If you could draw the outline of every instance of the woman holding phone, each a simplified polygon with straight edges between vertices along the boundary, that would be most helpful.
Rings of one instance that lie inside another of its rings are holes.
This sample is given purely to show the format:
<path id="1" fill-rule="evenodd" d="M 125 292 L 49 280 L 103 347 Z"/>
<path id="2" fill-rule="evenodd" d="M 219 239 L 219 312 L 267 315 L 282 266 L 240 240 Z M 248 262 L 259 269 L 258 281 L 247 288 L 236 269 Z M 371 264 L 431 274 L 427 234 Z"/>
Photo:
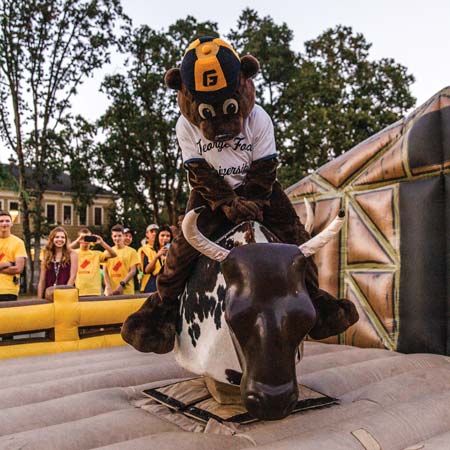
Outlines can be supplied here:
<path id="1" fill-rule="evenodd" d="M 149 293 L 157 291 L 156 284 L 156 277 L 160 272 L 165 263 L 166 257 L 173 238 L 172 232 L 169 226 L 161 226 L 158 231 L 155 239 L 154 250 L 147 254 L 141 253 L 142 262 L 141 262 L 143 275 L 141 283 L 141 292 Z"/>

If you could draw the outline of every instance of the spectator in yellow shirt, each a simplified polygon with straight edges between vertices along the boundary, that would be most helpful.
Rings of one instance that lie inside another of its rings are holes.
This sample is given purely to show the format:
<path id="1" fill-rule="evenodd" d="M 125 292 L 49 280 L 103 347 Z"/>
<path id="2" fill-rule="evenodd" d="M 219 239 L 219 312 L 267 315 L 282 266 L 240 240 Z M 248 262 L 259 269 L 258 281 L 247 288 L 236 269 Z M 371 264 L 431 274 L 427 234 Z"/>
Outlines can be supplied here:
<path id="1" fill-rule="evenodd" d="M 101 296 L 101 282 L 100 265 L 109 259 L 117 256 L 116 252 L 99 236 L 92 234 L 89 229 L 85 228 L 78 231 L 78 237 L 70 246 L 73 250 L 78 244 L 80 248 L 76 250 L 78 257 L 78 269 L 75 284 L 79 291 L 79 296 Z M 105 251 L 92 250 L 90 245 L 100 245 Z"/>
<path id="2" fill-rule="evenodd" d="M 133 233 L 131 229 L 129 228 L 124 228 L 124 244 L 127 246 L 132 246 L 133 240 Z"/>
<path id="3" fill-rule="evenodd" d="M 152 272 L 146 272 L 145 269 L 149 261 L 150 261 L 155 257 L 156 253 L 154 249 L 155 239 L 159 226 L 155 224 L 151 224 L 147 226 L 145 236 L 145 241 L 146 243 L 141 246 L 138 251 L 139 263 L 139 269 L 142 273 L 142 278 L 140 284 L 140 292 L 152 292 L 156 291 L 156 281 L 153 279 L 149 285 L 149 282 L 152 276 Z"/>
<path id="4" fill-rule="evenodd" d="M 104 266 L 105 295 L 131 295 L 135 293 L 134 288 L 134 283 L 133 279 L 136 273 L 139 260 L 137 252 L 132 248 L 125 245 L 124 238 L 124 230 L 123 226 L 118 224 L 112 227 L 111 232 L 112 239 L 115 245 L 112 248 L 117 255 L 116 257 L 108 259 Z"/>
<path id="5" fill-rule="evenodd" d="M 142 284 L 141 285 L 141 292 L 153 292 L 157 290 L 156 282 L 156 278 L 163 268 L 169 248 L 173 238 L 171 230 L 169 226 L 161 226 L 158 231 L 155 240 L 154 249 L 152 248 L 147 254 L 143 254 L 142 263 L 143 271 L 144 275 Z"/>
<path id="6" fill-rule="evenodd" d="M 10 233 L 13 223 L 10 213 L 6 211 L 0 211 L 0 301 L 12 301 L 17 300 L 20 286 L 19 282 L 19 278 L 24 268 L 26 257 L 27 257 L 24 242 L 19 238 Z"/>

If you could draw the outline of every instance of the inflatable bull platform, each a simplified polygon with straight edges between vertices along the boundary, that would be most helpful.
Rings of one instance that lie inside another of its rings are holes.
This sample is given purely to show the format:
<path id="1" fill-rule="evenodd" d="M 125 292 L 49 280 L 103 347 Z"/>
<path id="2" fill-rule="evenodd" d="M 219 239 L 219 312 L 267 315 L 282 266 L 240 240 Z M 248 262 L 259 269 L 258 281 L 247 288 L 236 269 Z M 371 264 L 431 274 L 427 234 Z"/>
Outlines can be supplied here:
<path id="1" fill-rule="evenodd" d="M 339 240 L 335 240 L 316 255 L 321 286 L 332 294 L 350 299 L 358 306 L 360 321 L 343 335 L 329 340 L 361 347 L 373 347 L 410 352 L 424 352 L 450 355 L 450 227 L 450 87 L 441 91 L 407 117 L 381 131 L 289 188 L 287 192 L 303 221 L 306 216 L 303 200 L 306 196 L 314 206 L 315 216 L 314 230 L 319 230 L 343 207 L 349 216 Z"/>
<path id="2" fill-rule="evenodd" d="M 337 450 L 448 450 L 450 441 L 450 388 L 448 268 L 449 264 L 448 220 L 450 160 L 450 89 L 445 89 L 407 117 L 346 153 L 289 189 L 289 194 L 304 222 L 307 216 L 302 197 L 310 198 L 315 214 L 313 235 L 318 235 L 333 219 L 341 207 L 347 211 L 347 221 L 339 233 L 313 256 L 318 264 L 323 287 L 333 293 L 349 297 L 358 305 L 361 320 L 343 335 L 326 342 L 305 342 L 300 363 L 297 352 L 292 359 L 293 375 L 305 388 L 340 401 L 326 408 L 313 409 L 278 420 L 239 425 L 211 418 L 207 421 L 176 413 L 148 398 L 144 393 L 175 385 L 190 382 L 199 371 L 223 381 L 239 381 L 241 358 L 237 354 L 234 362 L 221 358 L 219 347 L 206 349 L 191 357 L 208 330 L 218 329 L 217 322 L 223 311 L 211 300 L 203 310 L 191 310 L 188 301 L 182 308 L 179 335 L 183 337 L 174 353 L 165 355 L 143 354 L 125 346 L 10 359 L 0 362 L 0 449 L 16 450 L 24 448 L 70 450 L 92 449 L 113 450 L 220 450 L 224 449 Z M 206 298 L 224 289 L 225 279 L 219 277 L 199 283 L 198 292 Z M 230 242 L 221 243 L 219 251 L 227 251 L 238 242 L 250 237 L 241 230 Z M 270 235 L 256 226 L 254 233 L 270 242 Z M 203 266 L 220 264 L 210 258 L 202 257 Z M 68 320 L 60 330 L 73 329 L 76 323 Z M 85 316 L 82 326 L 91 326 L 94 318 Z M 217 362 L 217 373 L 206 371 Z M 11 334 L 13 328 L 5 323 L 1 326 Z M 180 399 L 189 404 L 191 392 Z M 270 361 L 269 355 L 260 354 L 262 360 Z M 68 311 L 77 312 L 74 302 Z M 58 319 L 53 326 L 62 327 Z"/>

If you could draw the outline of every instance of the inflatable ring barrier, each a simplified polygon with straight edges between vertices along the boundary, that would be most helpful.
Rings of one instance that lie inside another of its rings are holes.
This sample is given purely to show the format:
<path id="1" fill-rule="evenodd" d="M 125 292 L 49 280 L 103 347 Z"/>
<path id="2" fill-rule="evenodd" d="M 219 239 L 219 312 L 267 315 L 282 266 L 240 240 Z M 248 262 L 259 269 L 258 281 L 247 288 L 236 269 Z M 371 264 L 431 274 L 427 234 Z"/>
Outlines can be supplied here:
<path id="1" fill-rule="evenodd" d="M 403 449 L 448 450 L 450 439 L 450 357 L 433 354 L 403 354 L 381 349 L 365 349 L 306 341 L 304 358 L 297 368 L 298 382 L 329 397 L 339 398 L 340 404 L 308 410 L 279 421 L 266 421 L 248 425 L 236 425 L 209 420 L 207 424 L 179 412 L 173 412 L 146 397 L 143 391 L 178 382 L 182 383 L 193 375 L 175 362 L 173 353 L 153 355 L 137 352 L 130 345 L 82 352 L 63 353 L 0 361 L 0 448 L 12 450 L 84 450 L 88 449 L 119 450 L 236 450 L 241 449 L 264 450 L 271 449 L 300 450 L 398 450 Z M 196 392 L 192 384 L 189 391 L 181 392 L 183 404 L 189 403 Z"/>
<path id="2" fill-rule="evenodd" d="M 307 196 L 315 211 L 314 234 L 324 228 L 342 207 L 346 210 L 348 219 L 338 237 L 314 256 L 318 265 L 321 287 L 334 295 L 351 299 L 358 307 L 360 321 L 339 337 L 327 340 L 362 347 L 375 347 L 408 352 L 450 354 L 450 296 L 449 292 L 450 268 L 450 235 L 449 231 L 450 205 L 450 87 L 442 90 L 408 116 L 363 142 L 286 190 L 303 224 L 307 218 L 303 198 Z"/>
<path id="3" fill-rule="evenodd" d="M 0 302 L 0 335 L 2 339 L 0 343 L 0 359 L 80 350 L 125 345 L 120 335 L 120 328 L 126 318 L 141 307 L 146 298 L 141 295 L 129 296 L 101 297 L 78 297 L 78 289 L 55 286 L 53 301 L 39 300 Z"/>

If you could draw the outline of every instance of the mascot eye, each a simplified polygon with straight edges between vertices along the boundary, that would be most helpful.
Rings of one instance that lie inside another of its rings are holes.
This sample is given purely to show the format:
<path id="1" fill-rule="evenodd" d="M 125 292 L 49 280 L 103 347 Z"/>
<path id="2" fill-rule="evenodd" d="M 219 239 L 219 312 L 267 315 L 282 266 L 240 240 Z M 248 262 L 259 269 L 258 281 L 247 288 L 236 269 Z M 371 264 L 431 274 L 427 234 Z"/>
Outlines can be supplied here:
<path id="1" fill-rule="evenodd" d="M 212 105 L 201 103 L 198 107 L 198 111 L 202 119 L 207 120 L 211 119 L 211 118 L 216 116 L 216 115 L 215 111 Z"/>
<path id="2" fill-rule="evenodd" d="M 224 102 L 223 106 L 223 110 L 224 114 L 237 114 L 237 113 L 239 110 L 239 105 L 236 99 L 228 99 Z"/>

